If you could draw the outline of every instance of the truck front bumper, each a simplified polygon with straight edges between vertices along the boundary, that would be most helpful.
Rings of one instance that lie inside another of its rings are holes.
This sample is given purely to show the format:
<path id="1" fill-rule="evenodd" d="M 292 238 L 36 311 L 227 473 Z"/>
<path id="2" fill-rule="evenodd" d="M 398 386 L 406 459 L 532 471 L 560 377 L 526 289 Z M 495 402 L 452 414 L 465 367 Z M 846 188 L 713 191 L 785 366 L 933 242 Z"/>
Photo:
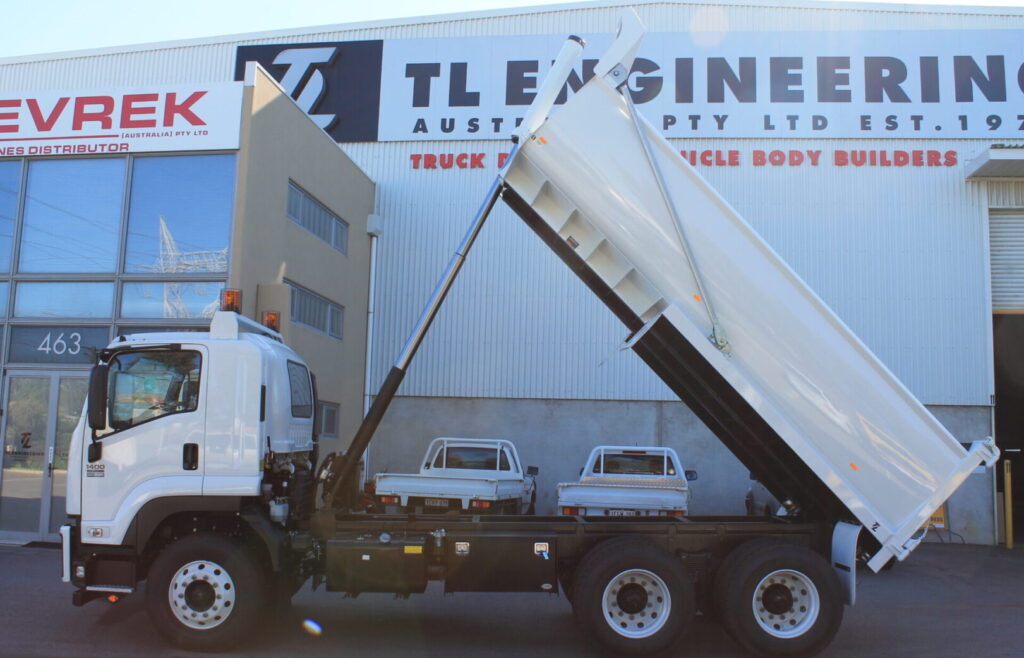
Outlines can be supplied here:
<path id="1" fill-rule="evenodd" d="M 61 526 L 59 531 L 62 549 L 62 581 L 74 584 L 76 588 L 72 595 L 72 603 L 76 606 L 81 606 L 94 599 L 115 596 L 119 598 L 134 591 L 136 567 L 134 560 L 126 558 L 124 551 L 115 555 L 111 554 L 116 549 L 100 552 L 96 550 L 87 550 L 83 551 L 77 526 L 74 522 Z M 107 547 L 98 546 L 100 551 Z"/>
<path id="2" fill-rule="evenodd" d="M 72 556 L 73 552 L 72 547 L 72 533 L 73 527 L 69 524 L 65 524 L 60 527 L 59 532 L 61 538 L 62 552 L 62 582 L 71 582 L 71 577 L 72 573 L 71 568 Z"/>

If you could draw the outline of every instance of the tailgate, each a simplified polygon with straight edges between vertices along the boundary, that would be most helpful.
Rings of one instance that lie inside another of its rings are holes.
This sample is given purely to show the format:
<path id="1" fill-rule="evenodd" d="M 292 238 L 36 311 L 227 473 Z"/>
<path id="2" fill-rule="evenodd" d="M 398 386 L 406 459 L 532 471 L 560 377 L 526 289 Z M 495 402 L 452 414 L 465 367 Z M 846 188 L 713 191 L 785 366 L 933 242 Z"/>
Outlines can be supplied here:
<path id="1" fill-rule="evenodd" d="M 625 484 L 567 483 L 558 484 L 558 506 L 602 508 L 660 510 L 680 510 L 684 511 L 688 510 L 689 491 L 684 485 L 649 487 Z"/>
<path id="2" fill-rule="evenodd" d="M 402 497 L 402 504 L 407 504 L 409 496 L 418 497 L 445 498 L 462 500 L 465 507 L 471 498 L 486 500 L 499 500 L 498 482 L 492 479 L 480 478 L 464 478 L 429 476 L 413 474 L 385 474 L 376 475 L 376 495 L 397 495 Z"/>
<path id="3" fill-rule="evenodd" d="M 595 76 L 524 142 L 503 175 L 507 187 L 502 197 L 632 331 L 632 348 L 776 496 L 798 500 L 810 517 L 832 521 L 855 516 L 882 544 L 878 566 L 893 554 L 901 558 L 916 545 L 915 533 L 976 466 L 997 456 L 994 444 L 980 442 L 967 452 L 842 322 L 649 123 L 640 121 L 679 218 L 704 287 L 729 341 L 729 351 L 720 351 L 709 337 L 714 332 L 675 222 L 660 190 L 626 101 L 603 77 Z"/>

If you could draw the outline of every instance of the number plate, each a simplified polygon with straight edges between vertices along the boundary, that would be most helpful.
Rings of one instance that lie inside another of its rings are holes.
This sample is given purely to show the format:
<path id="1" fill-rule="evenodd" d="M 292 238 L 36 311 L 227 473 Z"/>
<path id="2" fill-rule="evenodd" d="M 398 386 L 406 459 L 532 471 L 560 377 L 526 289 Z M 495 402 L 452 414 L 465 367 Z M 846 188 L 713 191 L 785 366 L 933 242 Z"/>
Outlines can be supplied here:
<path id="1" fill-rule="evenodd" d="M 635 510 L 627 510 L 613 509 L 608 511 L 609 516 L 639 516 L 639 512 Z"/>
<path id="2" fill-rule="evenodd" d="M 425 506 L 432 507 L 448 507 L 450 501 L 447 499 L 428 498 L 424 500 Z"/>

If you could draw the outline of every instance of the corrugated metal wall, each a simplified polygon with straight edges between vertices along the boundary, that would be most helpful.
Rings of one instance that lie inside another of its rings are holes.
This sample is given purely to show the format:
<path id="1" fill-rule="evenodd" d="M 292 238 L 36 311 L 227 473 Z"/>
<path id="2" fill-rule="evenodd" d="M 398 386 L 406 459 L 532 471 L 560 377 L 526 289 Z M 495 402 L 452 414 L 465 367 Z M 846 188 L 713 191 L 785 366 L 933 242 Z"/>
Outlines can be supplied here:
<path id="1" fill-rule="evenodd" d="M 987 404 L 987 370 L 986 215 L 981 184 L 964 182 L 963 166 L 931 168 L 747 167 L 702 168 L 704 175 L 913 391 L 930 404 Z M 610 399 L 672 399 L 671 395 L 632 354 L 617 351 L 627 332 L 509 211 L 498 206 L 402 389 L 408 395 Z M 494 142 L 358 145 L 347 149 L 381 185 L 379 212 L 383 219 L 375 377 L 380 380 L 389 364 L 385 356 L 396 354 L 488 186 L 493 171 L 411 170 L 411 153 L 486 152 L 489 163 L 500 148 Z M 817 149 L 828 159 L 835 148 L 804 140 L 677 140 L 681 149 L 738 149 L 745 155 L 752 149 Z M 975 155 L 968 142 L 917 142 L 914 147 L 957 152 L 961 163 Z M 893 142 L 856 140 L 856 149 L 893 149 Z"/>
<path id="2" fill-rule="evenodd" d="M 1016 212 L 992 212 L 990 219 L 991 262 L 993 310 L 997 312 L 1016 313 L 1024 311 L 1024 213 Z"/>
<path id="3" fill-rule="evenodd" d="M 703 173 L 919 397 L 929 404 L 958 405 L 989 403 L 987 216 L 983 183 L 965 183 L 962 164 L 988 145 L 980 141 L 810 140 L 679 140 L 680 149 L 819 149 L 827 159 L 834 149 L 930 149 L 958 151 L 959 164 L 953 167 L 761 167 L 705 168 Z M 631 354 L 617 352 L 625 331 L 510 212 L 498 207 L 402 389 L 404 395 L 603 399 L 672 399 L 671 394 Z M 492 178 L 494 158 L 507 145 L 484 141 L 354 144 L 344 148 L 378 184 L 378 210 L 383 222 L 374 349 L 375 382 L 385 373 Z M 230 79 L 237 44 L 551 33 L 604 33 L 613 30 L 620 7 L 599 5 L 477 18 L 282 33 L 256 38 L 229 38 L 220 43 L 166 45 L 145 50 L 0 65 L 0 90 L 75 88 Z M 1021 12 L 942 12 L 912 8 L 844 5 L 802 6 L 648 3 L 637 7 L 643 21 L 661 31 L 703 30 L 713 40 L 716 31 L 886 29 L 1020 29 L 1024 24 Z M 487 152 L 488 170 L 411 170 L 411 153 Z"/>

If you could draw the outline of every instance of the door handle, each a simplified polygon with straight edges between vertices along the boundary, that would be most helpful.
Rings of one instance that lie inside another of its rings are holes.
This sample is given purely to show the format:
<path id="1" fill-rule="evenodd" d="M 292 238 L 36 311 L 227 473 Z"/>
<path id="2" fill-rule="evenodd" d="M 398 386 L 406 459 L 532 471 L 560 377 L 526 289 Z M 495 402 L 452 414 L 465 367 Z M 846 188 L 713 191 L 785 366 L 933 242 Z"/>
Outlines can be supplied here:
<path id="1" fill-rule="evenodd" d="M 195 443 L 187 443 L 183 445 L 183 460 L 182 464 L 184 470 L 198 470 L 199 454 L 199 446 Z"/>

